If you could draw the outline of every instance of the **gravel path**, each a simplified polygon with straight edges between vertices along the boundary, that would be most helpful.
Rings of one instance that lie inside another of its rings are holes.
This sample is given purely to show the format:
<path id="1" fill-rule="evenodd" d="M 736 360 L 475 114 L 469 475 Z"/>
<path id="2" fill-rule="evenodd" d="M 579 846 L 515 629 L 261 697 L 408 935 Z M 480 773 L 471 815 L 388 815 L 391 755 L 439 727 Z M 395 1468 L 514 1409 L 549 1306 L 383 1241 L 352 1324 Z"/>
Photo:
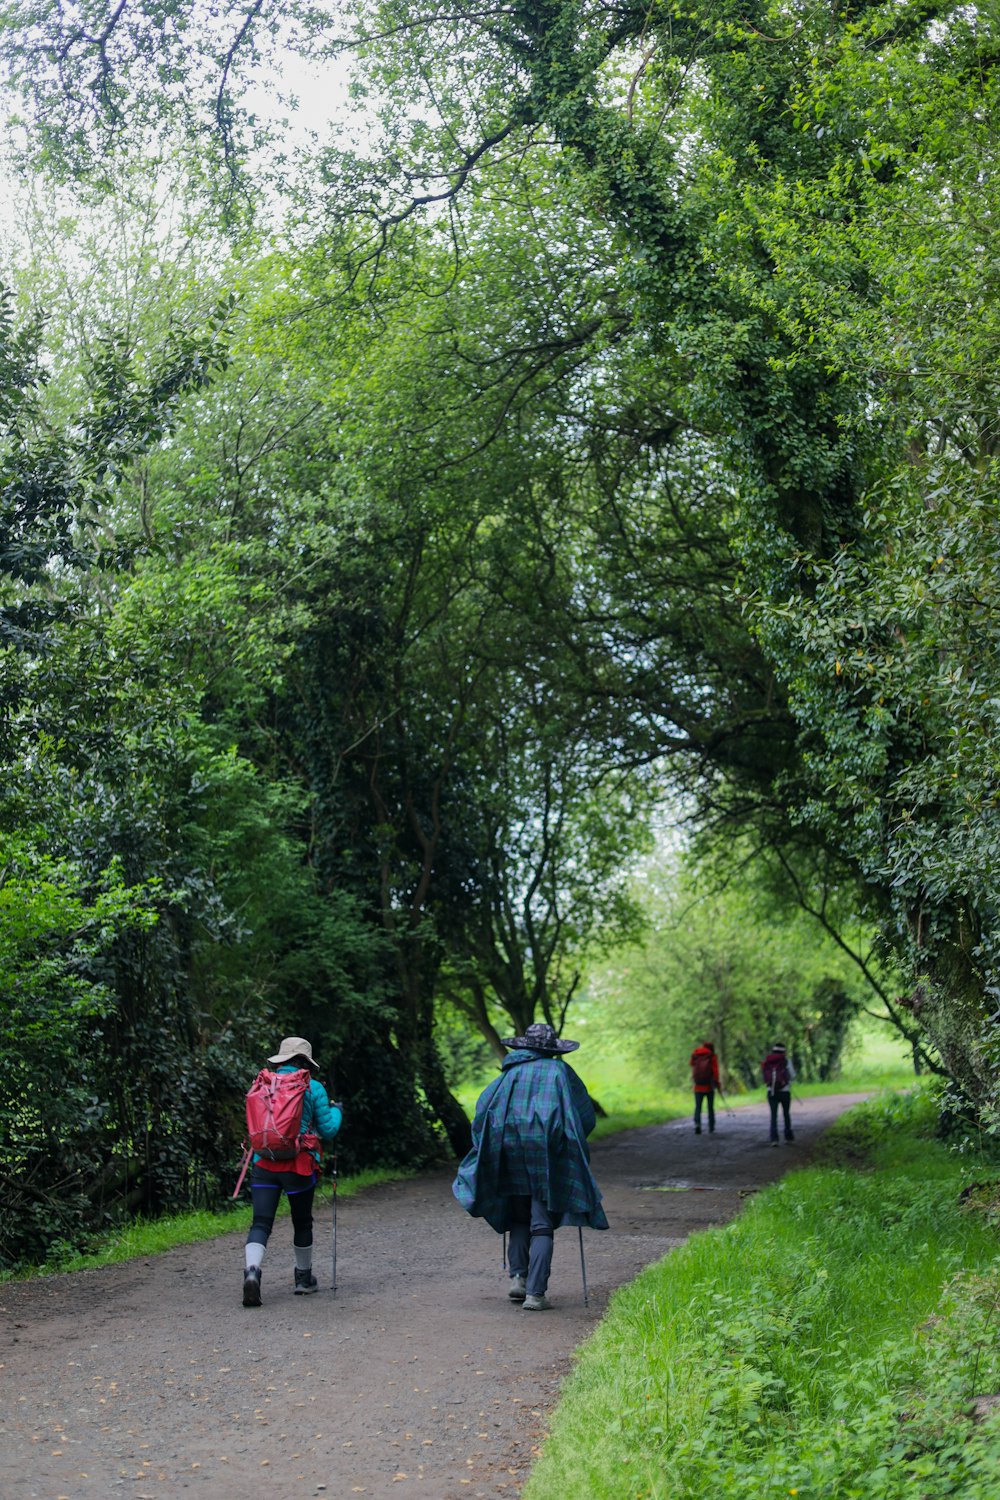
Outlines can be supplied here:
<path id="1" fill-rule="evenodd" d="M 501 1500 L 518 1495 L 574 1351 L 600 1317 L 613 1290 L 697 1230 L 732 1219 L 747 1195 L 803 1162 L 815 1137 L 858 1095 L 805 1100 L 794 1107 L 797 1142 L 771 1151 L 760 1108 L 722 1112 L 715 1135 L 695 1137 L 687 1120 L 634 1131 L 594 1144 L 593 1160 L 612 1230 L 584 1233 L 591 1305 L 583 1307 L 576 1231 L 558 1233 L 548 1314 L 526 1314 L 507 1300 L 498 1236 L 455 1205 L 446 1170 L 339 1202 L 338 1292 L 293 1298 L 289 1221 L 279 1218 L 263 1271 L 264 1307 L 245 1311 L 240 1302 L 243 1235 L 231 1235 L 147 1260 L 0 1287 L 0 1421 L 3 1500 L 88 1500 L 120 1494 L 135 1500 L 164 1500 L 188 1491 L 197 1499 L 363 1495 L 368 1500 Z M 329 1220 L 321 1210 L 317 1225 L 317 1270 L 328 1285 Z"/>

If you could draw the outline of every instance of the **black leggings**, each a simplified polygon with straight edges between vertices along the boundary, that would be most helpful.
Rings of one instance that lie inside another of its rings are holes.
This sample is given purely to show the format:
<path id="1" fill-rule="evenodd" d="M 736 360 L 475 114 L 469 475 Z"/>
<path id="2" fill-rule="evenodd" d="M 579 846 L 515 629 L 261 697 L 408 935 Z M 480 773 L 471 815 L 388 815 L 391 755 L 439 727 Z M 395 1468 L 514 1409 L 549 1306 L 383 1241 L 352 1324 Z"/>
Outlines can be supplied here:
<path id="1" fill-rule="evenodd" d="M 770 1139 L 775 1142 L 779 1139 L 778 1122 L 779 1105 L 782 1111 L 784 1123 L 784 1132 L 786 1140 L 794 1139 L 790 1117 L 790 1109 L 791 1095 L 789 1089 L 770 1091 L 768 1095 L 771 1116 L 770 1131 Z"/>
<path id="2" fill-rule="evenodd" d="M 273 1173 L 255 1166 L 251 1179 L 253 1217 L 246 1243 L 267 1244 L 274 1222 L 282 1191 L 287 1193 L 293 1228 L 293 1244 L 301 1249 L 313 1244 L 313 1223 L 312 1212 L 316 1178 L 290 1172 Z"/>
<path id="3" fill-rule="evenodd" d="M 703 1103 L 707 1104 L 708 1127 L 710 1131 L 714 1131 L 715 1124 L 714 1101 L 714 1091 L 710 1090 L 706 1092 L 695 1092 L 694 1099 L 694 1124 L 700 1130 Z"/>

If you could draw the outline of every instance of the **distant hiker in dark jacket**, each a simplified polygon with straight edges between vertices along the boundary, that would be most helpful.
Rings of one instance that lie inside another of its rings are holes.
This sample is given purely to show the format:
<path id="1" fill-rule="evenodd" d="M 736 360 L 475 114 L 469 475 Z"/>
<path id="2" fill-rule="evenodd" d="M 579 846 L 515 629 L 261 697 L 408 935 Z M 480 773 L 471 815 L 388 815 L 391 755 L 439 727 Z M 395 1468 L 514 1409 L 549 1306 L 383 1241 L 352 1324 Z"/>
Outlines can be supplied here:
<path id="1" fill-rule="evenodd" d="M 707 1116 L 709 1133 L 715 1132 L 714 1093 L 720 1086 L 720 1077 L 717 1057 L 712 1041 L 704 1041 L 692 1053 L 690 1063 L 694 1093 L 694 1127 L 696 1135 L 701 1133 L 701 1117 L 703 1104 L 707 1103 Z"/>
<path id="2" fill-rule="evenodd" d="M 762 1064 L 762 1071 L 767 1090 L 770 1109 L 770 1144 L 775 1147 L 779 1145 L 778 1115 L 779 1105 L 783 1113 L 785 1141 L 795 1140 L 790 1121 L 791 1083 L 795 1075 L 794 1068 L 784 1045 L 776 1042 Z"/>
<path id="3" fill-rule="evenodd" d="M 567 1224 L 607 1229 L 600 1192 L 590 1170 L 586 1138 L 597 1123 L 594 1108 L 583 1083 L 561 1055 L 578 1049 L 578 1042 L 560 1040 L 551 1026 L 538 1022 L 529 1026 L 523 1036 L 503 1039 L 504 1046 L 514 1049 L 503 1061 L 500 1077 L 487 1086 L 478 1100 L 473 1126 L 473 1146 L 459 1167 L 453 1190 L 456 1199 L 473 1217 L 483 1217 L 499 1233 L 509 1232 L 510 1299 L 530 1312 L 551 1307 L 546 1295 L 551 1268 L 554 1230 Z"/>
<path id="4" fill-rule="evenodd" d="M 245 1249 L 243 1305 L 248 1308 L 261 1306 L 261 1267 L 282 1192 L 287 1194 L 292 1224 L 295 1264 L 293 1292 L 297 1295 L 318 1292 L 318 1282 L 312 1271 L 313 1224 L 312 1209 L 320 1159 L 319 1140 L 331 1141 L 337 1134 L 343 1119 L 340 1107 L 330 1102 L 325 1087 L 313 1076 L 303 1098 L 298 1155 L 290 1159 L 271 1162 L 254 1153 L 250 1182 L 253 1208 L 253 1217 Z M 284 1038 L 277 1054 L 267 1059 L 271 1068 L 280 1074 L 291 1074 L 302 1069 L 317 1072 L 310 1043 L 301 1037 Z"/>

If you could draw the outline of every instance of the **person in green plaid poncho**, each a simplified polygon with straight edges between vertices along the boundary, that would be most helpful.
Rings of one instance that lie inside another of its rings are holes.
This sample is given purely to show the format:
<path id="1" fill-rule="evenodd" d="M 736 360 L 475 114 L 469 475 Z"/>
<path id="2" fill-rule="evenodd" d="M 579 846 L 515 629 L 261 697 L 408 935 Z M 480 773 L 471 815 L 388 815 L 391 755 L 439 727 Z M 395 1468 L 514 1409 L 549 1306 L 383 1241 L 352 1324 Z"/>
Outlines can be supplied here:
<path id="1" fill-rule="evenodd" d="M 581 1080 L 561 1055 L 578 1049 L 578 1042 L 559 1039 L 551 1026 L 536 1022 L 520 1037 L 502 1039 L 505 1046 L 513 1049 L 503 1062 L 500 1076 L 479 1095 L 472 1130 L 473 1146 L 460 1165 L 452 1192 L 470 1215 L 483 1218 L 499 1233 L 509 1233 L 510 1299 L 531 1312 L 550 1308 L 546 1295 L 552 1262 L 554 1229 L 577 1224 L 600 1230 L 609 1228 L 599 1189 L 590 1170 L 587 1139 L 596 1122 L 594 1107 Z"/>

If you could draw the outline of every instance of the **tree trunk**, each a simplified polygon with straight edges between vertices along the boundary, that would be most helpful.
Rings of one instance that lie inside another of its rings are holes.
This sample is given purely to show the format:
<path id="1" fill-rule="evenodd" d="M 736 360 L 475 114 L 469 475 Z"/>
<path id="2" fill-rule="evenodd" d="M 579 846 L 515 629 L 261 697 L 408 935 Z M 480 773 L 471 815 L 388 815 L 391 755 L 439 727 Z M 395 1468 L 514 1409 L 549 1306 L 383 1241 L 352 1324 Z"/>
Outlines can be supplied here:
<path id="1" fill-rule="evenodd" d="M 448 1087 L 432 1037 L 423 1038 L 418 1053 L 418 1077 L 429 1107 L 444 1130 L 454 1155 L 459 1159 L 465 1156 L 471 1146 L 472 1140 L 470 1123 L 463 1109 Z"/>

